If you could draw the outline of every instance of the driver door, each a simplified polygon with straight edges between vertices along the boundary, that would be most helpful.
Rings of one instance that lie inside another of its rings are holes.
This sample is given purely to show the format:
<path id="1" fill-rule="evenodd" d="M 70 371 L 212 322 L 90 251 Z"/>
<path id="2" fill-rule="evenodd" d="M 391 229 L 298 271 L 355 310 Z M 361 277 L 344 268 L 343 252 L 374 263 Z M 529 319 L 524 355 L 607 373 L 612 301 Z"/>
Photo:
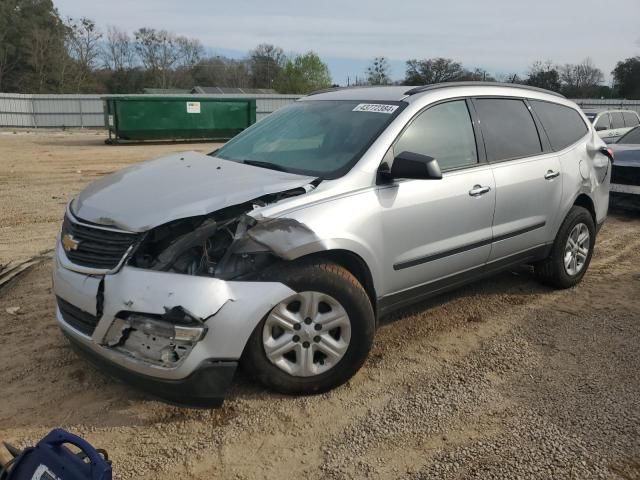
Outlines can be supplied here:
<path id="1" fill-rule="evenodd" d="M 487 262 L 491 248 L 493 215 L 496 201 L 494 177 L 490 166 L 484 162 L 484 155 L 478 147 L 477 133 L 470 114 L 471 104 L 465 100 L 453 100 L 431 106 L 416 116 L 400 136 L 393 148 L 395 156 L 403 150 L 430 156 L 437 160 L 444 176 L 439 180 L 408 180 L 398 179 L 378 190 L 382 211 L 382 227 L 385 249 L 384 267 L 386 274 L 386 290 L 392 297 L 419 296 L 424 292 L 436 290 L 455 280 L 455 275 L 481 267 Z"/>

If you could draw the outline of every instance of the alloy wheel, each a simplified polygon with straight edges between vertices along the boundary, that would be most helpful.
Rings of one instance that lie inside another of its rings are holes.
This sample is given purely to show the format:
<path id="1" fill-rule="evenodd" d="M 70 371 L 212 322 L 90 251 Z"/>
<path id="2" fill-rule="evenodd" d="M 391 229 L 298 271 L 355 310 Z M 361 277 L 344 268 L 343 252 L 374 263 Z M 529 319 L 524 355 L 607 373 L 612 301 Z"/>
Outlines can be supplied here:
<path id="1" fill-rule="evenodd" d="M 588 257 L 590 246 L 590 235 L 588 227 L 583 223 L 579 223 L 574 226 L 569 235 L 565 247 L 564 262 L 565 270 L 569 275 L 574 276 L 580 273 L 583 269 L 586 263 Z"/>

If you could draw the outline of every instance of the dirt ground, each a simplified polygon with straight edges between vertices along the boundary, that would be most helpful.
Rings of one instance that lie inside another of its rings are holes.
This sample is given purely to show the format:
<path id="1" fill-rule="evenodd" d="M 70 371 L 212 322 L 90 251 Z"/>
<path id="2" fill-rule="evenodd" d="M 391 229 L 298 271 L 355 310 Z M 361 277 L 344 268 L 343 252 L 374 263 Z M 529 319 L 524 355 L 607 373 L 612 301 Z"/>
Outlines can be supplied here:
<path id="1" fill-rule="evenodd" d="M 534 282 L 530 269 L 523 267 L 422 304 L 383 321 L 370 359 L 351 382 L 325 395 L 294 399 L 268 392 L 240 373 L 222 409 L 209 411 L 176 408 L 154 401 L 92 369 L 71 351 L 55 324 L 49 260 L 42 261 L 0 289 L 0 437 L 24 445 L 34 442 L 54 427 L 63 427 L 106 449 L 114 462 L 116 478 L 166 479 L 399 478 L 493 478 L 640 479 L 640 216 L 613 213 L 600 234 L 590 269 L 581 285 L 565 291 L 553 291 Z M 51 248 L 68 199 L 90 181 L 122 166 L 168 152 L 191 149 L 210 152 L 212 144 L 104 146 L 102 132 L 4 132 L 0 132 L 0 264 L 27 258 Z"/>

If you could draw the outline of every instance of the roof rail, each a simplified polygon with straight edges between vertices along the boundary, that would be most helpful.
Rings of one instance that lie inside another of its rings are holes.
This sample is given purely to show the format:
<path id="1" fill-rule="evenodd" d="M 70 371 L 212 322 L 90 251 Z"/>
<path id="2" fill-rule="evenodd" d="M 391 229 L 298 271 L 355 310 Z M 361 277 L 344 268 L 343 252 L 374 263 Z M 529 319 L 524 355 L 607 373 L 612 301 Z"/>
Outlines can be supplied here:
<path id="1" fill-rule="evenodd" d="M 318 90 L 310 92 L 307 96 L 310 96 L 325 93 L 344 90 L 353 89 L 361 89 L 368 88 L 385 87 L 381 85 L 362 85 L 360 86 L 354 85 L 350 86 L 346 86 L 332 87 Z"/>
<path id="2" fill-rule="evenodd" d="M 321 89 L 310 92 L 307 96 L 310 96 L 324 93 L 336 91 L 345 89 L 348 87 L 331 87 L 329 88 Z"/>
<path id="3" fill-rule="evenodd" d="M 410 89 L 405 92 L 405 95 L 412 95 L 442 88 L 459 87 L 488 86 L 508 87 L 540 92 L 564 98 L 567 98 L 565 96 L 559 93 L 541 88 L 521 84 L 498 82 L 476 81 L 461 81 L 457 82 L 447 82 L 415 87 Z"/>

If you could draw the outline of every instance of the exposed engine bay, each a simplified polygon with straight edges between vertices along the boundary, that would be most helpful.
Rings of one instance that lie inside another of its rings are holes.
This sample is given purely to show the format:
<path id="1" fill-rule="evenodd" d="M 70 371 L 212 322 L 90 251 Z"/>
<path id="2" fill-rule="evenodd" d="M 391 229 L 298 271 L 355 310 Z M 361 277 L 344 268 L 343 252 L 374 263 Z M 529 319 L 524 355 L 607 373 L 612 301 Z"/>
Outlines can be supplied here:
<path id="1" fill-rule="evenodd" d="M 225 208 L 207 216 L 193 217 L 174 221 L 157 227 L 146 234 L 131 256 L 130 265 L 141 268 L 200 276 L 208 276 L 226 280 L 233 279 L 249 279 L 263 268 L 277 260 L 278 247 L 272 248 L 248 237 L 247 233 L 258 224 L 258 220 L 246 214 L 256 209 L 292 197 L 304 194 L 312 190 L 319 184 L 320 180 L 316 180 L 307 186 L 264 196 L 242 204 Z M 277 229 L 279 224 L 291 221 L 272 219 L 270 221 Z"/>

